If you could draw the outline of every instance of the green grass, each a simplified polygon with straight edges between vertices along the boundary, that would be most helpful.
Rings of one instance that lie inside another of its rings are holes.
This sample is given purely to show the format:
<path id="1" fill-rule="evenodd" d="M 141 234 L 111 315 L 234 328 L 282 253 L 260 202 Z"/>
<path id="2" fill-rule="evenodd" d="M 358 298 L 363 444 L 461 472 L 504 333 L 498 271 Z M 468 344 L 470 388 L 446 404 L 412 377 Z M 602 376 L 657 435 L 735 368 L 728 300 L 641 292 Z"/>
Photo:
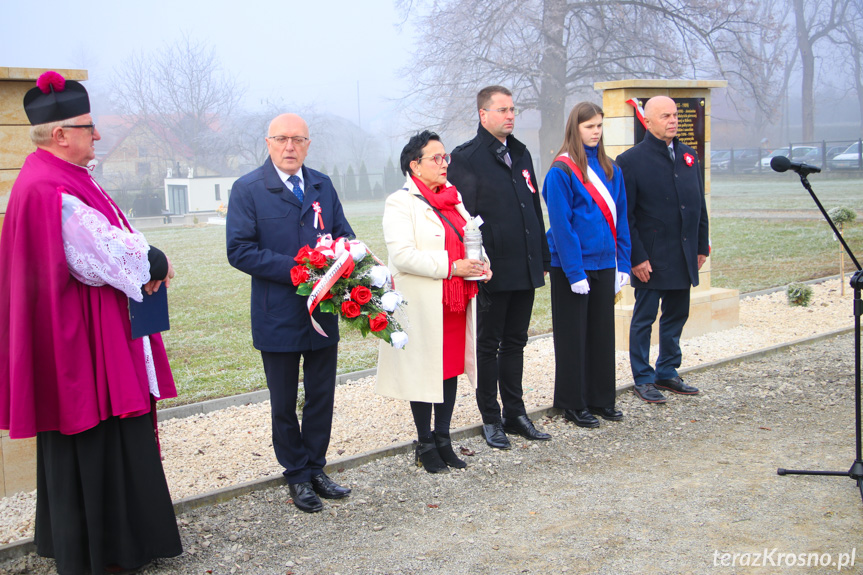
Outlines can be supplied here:
<path id="1" fill-rule="evenodd" d="M 164 336 L 179 393 L 178 399 L 166 401 L 163 406 L 178 405 L 266 388 L 259 353 L 252 347 L 249 314 L 250 278 L 227 264 L 223 226 L 200 226 L 146 231 L 148 241 L 164 250 L 171 258 L 178 275 L 172 282 L 170 300 L 172 328 Z M 747 292 L 838 273 L 838 243 L 832 240 L 827 222 L 819 220 L 716 217 L 711 221 L 713 285 Z M 758 181 L 714 181 L 711 202 L 714 210 L 746 210 L 797 209 L 814 209 L 814 203 L 796 181 L 762 179 Z M 345 212 L 355 232 L 379 258 L 387 260 L 381 225 L 383 201 L 346 204 Z M 339 353 L 339 373 L 375 367 L 379 339 L 343 330 Z M 833 180 L 815 185 L 827 209 L 843 204 L 863 213 L 863 180 Z M 530 331 L 531 335 L 551 331 L 550 292 L 548 284 L 537 291 Z M 857 221 L 850 225 L 845 235 L 855 252 L 863 254 L 863 222 Z"/>

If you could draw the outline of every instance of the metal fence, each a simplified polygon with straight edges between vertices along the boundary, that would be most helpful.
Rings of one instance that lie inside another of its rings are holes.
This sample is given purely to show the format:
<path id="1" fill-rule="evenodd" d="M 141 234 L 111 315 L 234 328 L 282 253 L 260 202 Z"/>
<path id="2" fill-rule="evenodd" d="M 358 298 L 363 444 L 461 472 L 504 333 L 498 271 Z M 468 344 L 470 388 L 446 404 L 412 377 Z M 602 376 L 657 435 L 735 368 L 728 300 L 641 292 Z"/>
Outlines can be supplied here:
<path id="1" fill-rule="evenodd" d="M 807 142 L 791 142 L 779 148 L 742 148 L 716 149 L 711 152 L 710 163 L 712 173 L 748 174 L 772 171 L 770 164 L 771 159 L 779 154 L 796 161 L 820 167 L 824 171 L 863 171 L 863 140 L 850 140 Z"/>

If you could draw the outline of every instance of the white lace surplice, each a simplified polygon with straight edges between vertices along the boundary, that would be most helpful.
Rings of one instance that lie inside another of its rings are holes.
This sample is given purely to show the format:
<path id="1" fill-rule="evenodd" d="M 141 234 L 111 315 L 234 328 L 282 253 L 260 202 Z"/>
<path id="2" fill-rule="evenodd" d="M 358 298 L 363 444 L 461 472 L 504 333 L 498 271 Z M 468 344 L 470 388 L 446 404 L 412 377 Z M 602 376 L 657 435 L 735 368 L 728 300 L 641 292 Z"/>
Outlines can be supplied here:
<path id="1" fill-rule="evenodd" d="M 112 225 L 102 213 L 89 207 L 76 197 L 69 194 L 62 194 L 62 235 L 68 268 L 75 279 L 87 285 L 96 287 L 109 285 L 121 291 L 134 301 L 142 301 L 142 286 L 150 280 L 150 268 L 147 254 L 150 248 L 142 234 L 133 230 L 128 232 Z M 143 346 L 150 393 L 158 398 L 159 392 L 149 337 L 143 336 Z"/>

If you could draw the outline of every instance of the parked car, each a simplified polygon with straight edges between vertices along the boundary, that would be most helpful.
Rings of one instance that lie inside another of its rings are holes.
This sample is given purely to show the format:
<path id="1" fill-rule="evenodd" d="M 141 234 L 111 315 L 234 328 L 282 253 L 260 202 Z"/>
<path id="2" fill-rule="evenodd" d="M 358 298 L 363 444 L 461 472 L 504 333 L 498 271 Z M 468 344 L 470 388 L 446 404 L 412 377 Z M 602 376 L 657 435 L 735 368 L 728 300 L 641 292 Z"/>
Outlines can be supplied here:
<path id="1" fill-rule="evenodd" d="M 842 153 L 835 156 L 828 161 L 828 166 L 832 169 L 860 169 L 860 142 L 858 141 L 851 145 Z"/>
<path id="2" fill-rule="evenodd" d="M 728 171 L 732 171 L 736 173 L 751 171 L 753 163 L 759 159 L 758 149 L 741 148 L 733 150 L 733 166 L 732 163 L 732 150 L 719 150 L 711 154 L 711 170 L 721 172 Z"/>
<path id="3" fill-rule="evenodd" d="M 771 159 L 778 156 L 788 157 L 793 160 L 798 161 L 802 161 L 802 157 L 810 153 L 820 153 L 820 148 L 813 146 L 804 146 L 794 146 L 793 147 L 789 156 L 789 148 L 782 148 L 775 150 L 763 158 L 755 164 L 756 169 L 760 167 L 762 170 L 771 169 Z"/>

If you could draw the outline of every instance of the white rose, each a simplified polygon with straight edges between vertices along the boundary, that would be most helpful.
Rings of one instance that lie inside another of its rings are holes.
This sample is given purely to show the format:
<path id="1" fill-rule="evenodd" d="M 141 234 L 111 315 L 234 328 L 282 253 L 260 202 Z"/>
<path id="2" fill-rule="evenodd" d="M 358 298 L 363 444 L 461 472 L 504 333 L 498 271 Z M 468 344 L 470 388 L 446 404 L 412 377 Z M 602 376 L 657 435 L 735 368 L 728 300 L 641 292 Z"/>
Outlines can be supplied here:
<path id="1" fill-rule="evenodd" d="M 365 257 L 367 253 L 367 249 L 364 243 L 359 241 L 351 242 L 349 245 L 350 252 L 354 262 L 359 262 Z"/>
<path id="2" fill-rule="evenodd" d="M 388 291 L 381 296 L 381 306 L 386 312 L 390 313 L 394 312 L 398 305 L 402 303 L 403 299 L 400 293 L 395 291 Z"/>
<path id="3" fill-rule="evenodd" d="M 378 265 L 371 268 L 369 272 L 369 277 L 370 277 L 372 286 L 378 288 L 382 287 L 386 284 L 390 277 L 389 271 L 387 267 Z"/>
<path id="4" fill-rule="evenodd" d="M 393 332 L 390 337 L 392 346 L 397 349 L 401 349 L 407 344 L 408 340 L 408 336 L 405 332 L 400 331 L 396 332 Z"/>

